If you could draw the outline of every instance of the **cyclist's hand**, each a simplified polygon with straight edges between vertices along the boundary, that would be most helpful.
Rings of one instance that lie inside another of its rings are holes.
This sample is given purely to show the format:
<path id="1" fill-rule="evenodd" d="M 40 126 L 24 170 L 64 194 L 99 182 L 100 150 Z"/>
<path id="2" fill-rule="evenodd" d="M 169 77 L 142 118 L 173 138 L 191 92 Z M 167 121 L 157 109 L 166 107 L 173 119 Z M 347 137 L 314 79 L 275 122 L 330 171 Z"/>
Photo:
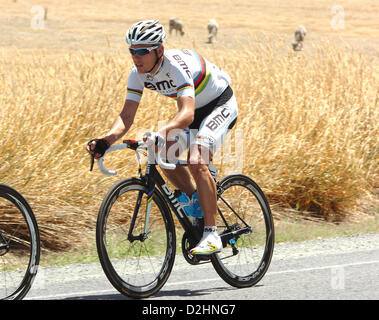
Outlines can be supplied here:
<path id="1" fill-rule="evenodd" d="M 94 158 L 98 159 L 103 156 L 106 151 L 109 147 L 110 145 L 108 141 L 103 138 L 101 139 L 94 139 L 90 140 L 87 144 L 86 149 Z"/>
<path id="2" fill-rule="evenodd" d="M 92 171 L 94 163 L 94 158 L 98 159 L 103 156 L 106 151 L 109 147 L 110 145 L 108 141 L 103 138 L 101 139 L 94 139 L 90 140 L 87 144 L 86 149 L 91 155 L 91 160 L 90 171 Z"/>
<path id="3" fill-rule="evenodd" d="M 162 148 L 165 144 L 166 142 L 163 136 L 158 132 L 146 132 L 143 139 L 147 146 L 157 146 L 158 148 Z"/>

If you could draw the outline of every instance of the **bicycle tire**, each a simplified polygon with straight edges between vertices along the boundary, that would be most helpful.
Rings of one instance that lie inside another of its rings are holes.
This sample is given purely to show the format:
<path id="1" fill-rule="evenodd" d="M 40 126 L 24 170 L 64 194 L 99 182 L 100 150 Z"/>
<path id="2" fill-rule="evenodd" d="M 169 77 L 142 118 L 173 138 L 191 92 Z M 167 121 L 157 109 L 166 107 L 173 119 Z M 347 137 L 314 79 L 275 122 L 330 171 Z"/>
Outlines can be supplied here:
<path id="1" fill-rule="evenodd" d="M 0 184 L 0 232 L 3 236 L 0 240 L 3 244 L 7 243 L 9 246 L 7 250 L 3 250 L 0 255 L 0 300 L 19 300 L 23 299 L 30 289 L 37 273 L 40 259 L 40 236 L 37 221 L 33 212 L 30 206 L 23 196 L 16 190 L 4 184 Z"/>
<path id="2" fill-rule="evenodd" d="M 151 199 L 151 213 L 149 221 L 149 233 L 145 240 L 140 239 L 132 241 L 127 238 L 130 225 L 139 192 L 143 193 L 140 209 L 137 216 L 133 235 L 137 236 L 136 231 L 144 229 L 144 212 L 140 210 L 144 209 L 147 202 L 145 197 L 148 193 L 147 185 L 140 179 L 136 178 L 130 178 L 121 181 L 113 186 L 106 195 L 99 210 L 96 231 L 96 241 L 99 258 L 103 269 L 108 279 L 121 294 L 137 299 L 149 297 L 159 291 L 169 277 L 175 260 L 176 244 L 175 228 L 171 212 L 159 190 L 155 189 Z M 151 271 L 146 268 L 150 266 L 155 268 Z M 114 239 L 116 245 L 112 244 Z"/>
<path id="3" fill-rule="evenodd" d="M 230 209 L 225 202 L 227 202 L 252 228 L 252 232 L 243 234 L 237 237 L 232 238 L 225 244 L 222 252 L 211 255 L 211 261 L 216 271 L 223 280 L 232 286 L 240 288 L 250 287 L 258 283 L 262 278 L 266 272 L 270 264 L 274 248 L 274 224 L 270 208 L 267 200 L 263 192 L 260 188 L 250 177 L 240 174 L 236 174 L 227 176 L 218 182 L 218 206 L 224 214 L 225 219 L 233 229 L 233 231 L 237 231 L 245 226 Z M 226 232 L 226 227 L 222 219 L 218 218 L 218 230 Z M 238 251 L 234 256 L 232 242 Z"/>

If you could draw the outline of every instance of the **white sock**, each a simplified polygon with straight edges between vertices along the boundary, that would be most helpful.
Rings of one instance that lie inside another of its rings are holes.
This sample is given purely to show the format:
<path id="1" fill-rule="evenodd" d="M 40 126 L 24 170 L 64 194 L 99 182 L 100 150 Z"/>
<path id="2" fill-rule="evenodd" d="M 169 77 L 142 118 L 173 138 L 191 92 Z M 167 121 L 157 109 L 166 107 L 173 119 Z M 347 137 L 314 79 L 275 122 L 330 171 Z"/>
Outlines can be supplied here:
<path id="1" fill-rule="evenodd" d="M 217 226 L 204 226 L 204 233 L 208 233 L 206 232 L 210 233 L 215 232 L 217 233 Z"/>

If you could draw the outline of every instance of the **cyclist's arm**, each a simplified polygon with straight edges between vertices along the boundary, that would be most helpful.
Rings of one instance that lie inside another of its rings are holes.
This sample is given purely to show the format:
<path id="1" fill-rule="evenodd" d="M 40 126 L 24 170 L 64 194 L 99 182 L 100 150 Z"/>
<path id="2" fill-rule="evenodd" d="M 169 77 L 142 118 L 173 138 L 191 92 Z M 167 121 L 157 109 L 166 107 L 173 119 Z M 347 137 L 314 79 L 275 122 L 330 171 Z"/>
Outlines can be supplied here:
<path id="1" fill-rule="evenodd" d="M 158 131 L 162 136 L 166 138 L 168 133 L 173 129 L 184 129 L 190 125 L 194 121 L 195 100 L 193 97 L 187 96 L 180 96 L 177 101 L 178 108 L 178 112 L 172 120 L 168 122 L 169 123 Z"/>
<path id="2" fill-rule="evenodd" d="M 195 102 L 195 93 L 193 80 L 191 75 L 186 72 L 180 64 L 178 64 L 176 60 L 172 60 L 171 76 L 177 85 L 177 100 L 178 112 L 172 120 L 164 127 L 159 130 L 159 132 L 163 137 L 167 138 L 167 134 L 174 129 L 183 129 L 187 128 L 194 120 Z"/>
<path id="3" fill-rule="evenodd" d="M 139 103 L 139 102 L 132 100 L 126 99 L 123 109 L 119 115 L 114 121 L 109 132 L 105 135 L 104 139 L 111 145 L 127 133 L 133 123 Z"/>

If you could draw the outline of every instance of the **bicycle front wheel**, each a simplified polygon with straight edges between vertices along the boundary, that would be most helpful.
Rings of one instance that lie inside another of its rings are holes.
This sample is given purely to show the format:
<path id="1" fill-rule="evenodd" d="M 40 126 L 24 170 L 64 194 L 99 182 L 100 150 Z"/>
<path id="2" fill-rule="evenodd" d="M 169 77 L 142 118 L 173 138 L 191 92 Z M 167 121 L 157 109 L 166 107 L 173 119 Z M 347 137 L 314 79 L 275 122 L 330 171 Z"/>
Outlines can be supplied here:
<path id="1" fill-rule="evenodd" d="M 152 196 L 148 195 L 148 190 L 146 186 L 140 179 L 133 178 L 121 181 L 110 190 L 104 199 L 99 211 L 96 231 L 98 255 L 104 271 L 108 279 L 118 291 L 127 296 L 135 298 L 145 298 L 159 291 L 167 280 L 174 264 L 176 247 L 175 228 L 171 213 L 159 190 L 155 190 Z M 146 217 L 146 210 L 150 206 L 150 215 Z"/>
<path id="2" fill-rule="evenodd" d="M 220 214 L 217 223 L 218 229 L 222 239 L 224 247 L 221 253 L 215 254 L 211 256 L 212 263 L 216 271 L 224 281 L 235 287 L 249 287 L 254 285 L 260 281 L 268 269 L 273 254 L 274 242 L 274 226 L 272 217 L 268 202 L 264 194 L 257 184 L 250 178 L 244 175 L 237 174 L 227 176 L 218 183 L 218 209 Z"/>
<path id="3" fill-rule="evenodd" d="M 12 188 L 6 185 L 0 184 L 0 299 L 15 300 L 20 300 L 27 294 L 30 289 L 37 272 L 40 256 L 40 237 L 36 219 L 31 208 L 22 195 Z"/>

